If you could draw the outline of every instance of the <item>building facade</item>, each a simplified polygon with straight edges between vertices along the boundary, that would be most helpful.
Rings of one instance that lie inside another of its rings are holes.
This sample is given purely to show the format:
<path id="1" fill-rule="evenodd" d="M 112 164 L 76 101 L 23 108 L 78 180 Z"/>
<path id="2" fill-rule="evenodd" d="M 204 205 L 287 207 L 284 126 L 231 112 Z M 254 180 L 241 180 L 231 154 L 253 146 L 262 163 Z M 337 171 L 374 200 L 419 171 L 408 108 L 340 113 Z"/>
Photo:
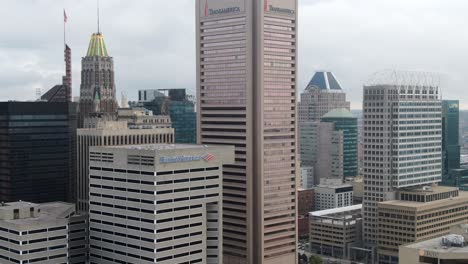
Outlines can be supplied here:
<path id="1" fill-rule="evenodd" d="M 399 258 L 402 263 L 437 263 L 458 264 L 465 263 L 468 258 L 468 245 L 467 243 L 468 239 L 466 231 L 468 227 L 465 223 L 460 225 L 457 225 L 451 228 L 449 235 L 440 236 L 432 239 L 401 246 L 399 250 Z"/>
<path id="2" fill-rule="evenodd" d="M 297 0 L 266 0 L 256 1 L 234 0 L 196 0 L 197 85 L 198 143 L 203 144 L 219 144 L 234 145 L 236 149 L 236 164 L 224 166 L 223 195 L 223 231 L 224 263 L 229 264 L 247 263 L 252 264 L 297 263 L 296 195 L 298 170 L 296 129 L 297 63 Z"/>
<path id="3" fill-rule="evenodd" d="M 382 202 L 378 204 L 378 213 L 379 217 L 378 222 L 378 249 L 379 263 L 386 264 L 406 263 L 398 259 L 399 251 L 399 246 L 407 244 L 430 239 L 449 234 L 452 226 L 459 224 L 468 224 L 468 192 L 461 192 L 455 187 L 447 187 L 433 186 L 415 190 L 406 190 L 398 193 L 398 200 Z"/>
<path id="4" fill-rule="evenodd" d="M 175 143 L 188 143 L 192 144 L 196 143 L 197 137 L 195 104 L 192 96 L 186 95 L 186 89 L 176 88 L 178 89 L 165 89 L 143 90 L 139 90 L 139 99 L 137 106 L 145 108 L 152 111 L 156 115 L 169 115 L 171 119 L 173 127 L 175 131 Z"/>
<path id="5" fill-rule="evenodd" d="M 79 122 L 79 128 L 83 127 L 84 119 L 96 113 L 108 114 L 112 115 L 116 113 L 118 105 L 117 104 L 114 71 L 114 63 L 113 58 L 109 56 L 107 50 L 102 32 L 92 34 L 88 49 L 86 56 L 82 58 L 81 82 L 80 91 Z"/>
<path id="6" fill-rule="evenodd" d="M 343 155 L 342 157 L 342 161 L 335 161 L 335 163 L 342 163 L 342 176 L 345 178 L 352 177 L 356 177 L 358 174 L 358 133 L 357 118 L 347 109 L 342 108 L 340 109 L 335 109 L 327 113 L 321 118 L 321 122 L 326 123 L 333 123 L 335 131 L 342 131 L 343 143 L 341 147 Z"/>
<path id="7" fill-rule="evenodd" d="M 350 110 L 350 102 L 346 101 L 346 95 L 332 72 L 316 72 L 302 94 L 301 95 L 301 99 L 299 103 L 299 122 L 316 121 L 320 121 L 323 116 L 324 115 L 334 109 L 344 108 L 345 109 Z"/>
<path id="8" fill-rule="evenodd" d="M 364 210 L 364 238 L 367 245 L 375 248 L 378 237 L 378 220 L 377 203 L 396 199 L 396 191 L 401 188 L 410 188 L 440 182 L 442 171 L 442 150 L 441 103 L 438 85 L 430 77 L 423 73 L 411 72 L 386 72 L 371 84 L 364 86 L 363 105 L 364 116 L 363 121 L 363 142 L 364 160 L 363 164 L 364 188 L 363 206 Z"/>
<path id="9" fill-rule="evenodd" d="M 442 100 L 442 140 L 443 162 L 443 183 L 451 184 L 455 181 L 451 175 L 451 170 L 456 169 L 460 169 L 460 155 L 459 132 L 459 100 Z"/>
<path id="10" fill-rule="evenodd" d="M 352 185 L 343 183 L 341 179 L 321 179 L 321 183 L 314 188 L 315 198 L 315 210 L 323 210 L 336 208 L 349 206 L 353 205 L 353 189 Z"/>
<path id="11" fill-rule="evenodd" d="M 179 263 L 203 263 L 212 264 L 223 263 L 222 246 L 222 165 L 234 162 L 234 146 L 219 146 L 164 144 L 151 144 L 153 145 L 108 147 L 91 147 L 90 155 L 90 263 L 108 264 L 115 263 L 141 264 L 152 263 L 168 264 Z"/>
<path id="12" fill-rule="evenodd" d="M 77 186 L 76 190 L 77 196 L 77 211 L 81 214 L 87 214 L 89 209 L 89 149 L 92 146 L 105 146 L 128 145 L 154 144 L 159 143 L 174 143 L 173 128 L 167 128 L 133 129 L 129 129 L 126 121 L 99 121 L 94 124 L 95 128 L 83 128 L 77 130 Z"/>
<path id="13" fill-rule="evenodd" d="M 308 237 L 309 233 L 309 212 L 313 211 L 315 207 L 315 195 L 313 189 L 298 189 L 297 193 L 298 195 L 298 234 L 300 238 Z"/>
<path id="14" fill-rule="evenodd" d="M 160 128 L 171 128 L 172 126 L 171 120 L 170 116 L 166 115 L 153 115 L 152 111 L 142 108 L 119 108 L 117 111 L 117 121 L 126 121 L 130 129 L 137 129 Z"/>
<path id="15" fill-rule="evenodd" d="M 64 263 L 77 264 L 86 263 L 85 236 L 86 238 L 85 218 L 75 214 L 75 208 L 73 204 L 64 203 L 60 202 L 37 204 L 26 202 L 14 202 L 0 204 L 0 260 L 1 264 L 34 263 L 60 264 Z"/>
<path id="16" fill-rule="evenodd" d="M 76 103 L 28 102 L 1 102 L 0 110 L 0 201 L 11 202 L 22 200 L 37 203 L 59 201 L 67 201 L 74 202 L 76 198 L 73 194 L 75 174 L 76 140 Z"/>
<path id="17" fill-rule="evenodd" d="M 346 259 L 350 258 L 350 248 L 353 244 L 362 240 L 362 206 L 361 204 L 355 205 L 313 212 L 309 213 L 310 229 L 309 239 L 311 243 L 311 247 L 312 251 L 320 254 L 330 256 L 341 259 Z"/>

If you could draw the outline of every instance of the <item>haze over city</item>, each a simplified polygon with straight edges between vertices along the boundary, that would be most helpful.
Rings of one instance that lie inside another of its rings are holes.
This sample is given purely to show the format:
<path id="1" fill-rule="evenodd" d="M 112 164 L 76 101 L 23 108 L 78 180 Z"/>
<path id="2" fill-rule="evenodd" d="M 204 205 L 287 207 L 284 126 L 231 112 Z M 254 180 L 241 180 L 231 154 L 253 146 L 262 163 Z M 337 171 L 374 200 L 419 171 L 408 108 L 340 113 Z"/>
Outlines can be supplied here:
<path id="1" fill-rule="evenodd" d="M 353 0 L 299 0 L 299 52 L 298 67 L 299 91 L 303 90 L 316 70 L 332 70 L 348 95 L 352 108 L 361 109 L 362 86 L 374 72 L 386 69 L 417 70 L 440 73 L 443 99 L 457 99 L 463 94 L 467 82 L 468 54 L 464 51 L 468 45 L 468 33 L 464 30 L 468 25 L 465 12 L 468 8 L 468 2 L 461 0 L 446 1 L 440 0 Z M 155 1 L 151 0 L 128 1 L 122 0 L 101 0 L 101 30 L 105 36 L 109 52 L 116 62 L 116 73 L 117 93 L 126 92 L 130 100 L 136 99 L 138 89 L 146 89 L 166 87 L 185 87 L 194 95 L 196 86 L 195 53 L 194 0 Z M 67 25 L 67 42 L 73 50 L 73 96 L 79 95 L 81 57 L 85 56 L 91 32 L 96 31 L 96 2 L 92 0 L 72 1 L 43 0 L 39 1 L 19 0 L 12 1 L 4 0 L 8 7 L 0 9 L 2 20 L 0 50 L 0 100 L 35 100 L 35 88 L 42 88 L 42 93 L 59 81 L 63 71 L 63 36 L 62 9 L 66 8 L 69 19 Z M 460 101 L 461 108 L 468 109 L 467 101 Z"/>

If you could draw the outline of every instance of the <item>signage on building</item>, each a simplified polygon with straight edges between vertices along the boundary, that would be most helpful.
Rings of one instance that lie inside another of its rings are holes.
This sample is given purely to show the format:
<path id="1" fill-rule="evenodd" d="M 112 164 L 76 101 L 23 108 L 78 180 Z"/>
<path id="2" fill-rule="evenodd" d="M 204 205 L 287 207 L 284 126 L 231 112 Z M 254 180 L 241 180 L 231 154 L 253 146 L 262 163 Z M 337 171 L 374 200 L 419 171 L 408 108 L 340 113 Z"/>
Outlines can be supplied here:
<path id="1" fill-rule="evenodd" d="M 238 6 L 225 7 L 221 8 L 216 8 L 214 9 L 209 7 L 208 0 L 205 0 L 205 6 L 204 13 L 205 17 L 211 16 L 214 15 L 223 15 L 233 13 L 241 12 L 241 8 Z"/>
<path id="2" fill-rule="evenodd" d="M 160 157 L 159 163 L 178 163 L 185 162 L 198 161 L 203 160 L 208 162 L 214 160 L 215 158 L 215 156 L 213 154 L 207 153 L 208 154 L 189 156 L 174 156 L 168 157 L 166 156 Z"/>
<path id="3" fill-rule="evenodd" d="M 457 112 L 459 108 L 459 107 L 458 103 L 451 103 L 449 106 L 449 112 Z"/>
<path id="4" fill-rule="evenodd" d="M 265 11 L 267 11 L 272 12 L 285 14 L 290 15 L 294 15 L 295 13 L 295 11 L 291 9 L 280 7 L 275 6 L 272 4 L 271 4 L 269 0 L 265 0 Z"/>
<path id="5" fill-rule="evenodd" d="M 438 253 L 436 252 L 420 249 L 419 252 L 419 256 L 429 257 L 434 258 L 438 258 Z"/>

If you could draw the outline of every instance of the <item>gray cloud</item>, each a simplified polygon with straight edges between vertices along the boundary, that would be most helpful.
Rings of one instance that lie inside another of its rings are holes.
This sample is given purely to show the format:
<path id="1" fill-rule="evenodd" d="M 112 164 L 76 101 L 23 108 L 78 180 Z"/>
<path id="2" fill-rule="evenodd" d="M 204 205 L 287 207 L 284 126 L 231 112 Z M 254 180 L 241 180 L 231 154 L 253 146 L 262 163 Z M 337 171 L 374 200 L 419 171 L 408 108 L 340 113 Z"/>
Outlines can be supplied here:
<path id="1" fill-rule="evenodd" d="M 372 73 L 384 69 L 403 69 L 439 72 L 443 75 L 442 83 L 444 98 L 461 98 L 463 107 L 468 108 L 468 101 L 463 101 L 464 90 L 468 79 L 468 53 L 464 51 L 468 45 L 467 21 L 464 12 L 468 7 L 468 1 L 462 0 L 299 0 L 299 79 L 300 91 L 307 84 L 314 71 L 324 69 L 334 71 L 347 92 L 355 108 L 361 107 L 362 85 Z M 125 91 L 130 99 L 136 99 L 138 89 L 177 87 L 184 87 L 195 93 L 195 21 L 194 0 L 137 0 L 101 0 L 101 26 L 110 55 L 114 57 L 118 93 Z M 66 8 L 68 15 L 67 38 L 73 52 L 74 95 L 79 95 L 80 59 L 85 55 L 90 35 L 96 31 L 96 2 L 92 0 L 2 0 L 4 8 L 0 9 L 0 100 L 34 100 L 36 86 L 44 91 L 60 81 L 63 70 L 62 8 Z"/>

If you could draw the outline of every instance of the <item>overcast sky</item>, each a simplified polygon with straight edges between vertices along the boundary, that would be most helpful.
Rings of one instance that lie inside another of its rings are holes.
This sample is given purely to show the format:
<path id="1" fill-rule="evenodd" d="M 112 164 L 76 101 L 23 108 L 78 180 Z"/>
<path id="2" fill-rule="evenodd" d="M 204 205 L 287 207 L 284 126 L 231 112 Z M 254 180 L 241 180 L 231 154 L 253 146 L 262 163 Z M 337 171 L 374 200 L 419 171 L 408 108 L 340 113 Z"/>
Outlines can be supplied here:
<path id="1" fill-rule="evenodd" d="M 463 108 L 468 108 L 468 1 L 464 0 L 299 0 L 299 88 L 301 92 L 316 70 L 328 70 L 333 71 L 347 93 L 353 108 L 361 108 L 362 86 L 373 73 L 387 69 L 428 71 L 440 73 L 444 99 L 460 99 Z M 101 0 L 101 27 L 109 54 L 114 57 L 118 97 L 123 90 L 131 100 L 136 99 L 138 89 L 183 87 L 195 94 L 195 51 L 194 0 Z M 81 57 L 85 55 L 91 33 L 96 31 L 96 0 L 0 0 L 1 5 L 0 14 L 0 100 L 34 100 L 36 88 L 42 88 L 42 92 L 60 82 L 63 74 L 63 7 L 68 11 L 67 41 L 72 49 L 73 63 L 73 95 L 79 95 Z"/>

